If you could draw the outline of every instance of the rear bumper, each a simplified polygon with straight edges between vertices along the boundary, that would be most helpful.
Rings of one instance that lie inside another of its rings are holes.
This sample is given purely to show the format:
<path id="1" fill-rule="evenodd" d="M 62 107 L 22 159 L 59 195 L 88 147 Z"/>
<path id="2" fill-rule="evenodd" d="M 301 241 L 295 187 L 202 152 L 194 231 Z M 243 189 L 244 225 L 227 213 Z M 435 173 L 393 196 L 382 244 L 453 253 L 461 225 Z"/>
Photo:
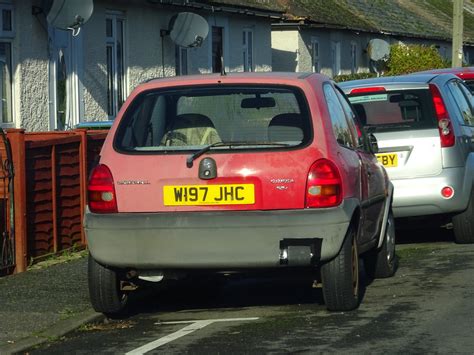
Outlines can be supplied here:
<path id="1" fill-rule="evenodd" d="M 467 208 L 469 198 L 472 185 L 472 178 L 466 177 L 466 168 L 444 168 L 441 174 L 432 177 L 391 180 L 394 186 L 393 211 L 395 217 L 409 217 L 460 212 Z M 451 186 L 454 190 L 454 194 L 452 198 L 448 199 L 442 197 L 441 191 L 444 186 Z"/>
<path id="2" fill-rule="evenodd" d="M 86 211 L 84 226 L 90 251 L 95 260 L 106 265 L 116 267 L 144 269 L 190 269 L 203 268 L 218 269 L 265 268 L 280 267 L 281 241 L 296 240 L 319 239 L 320 260 L 324 261 L 335 257 L 340 249 L 358 201 L 354 199 L 346 199 L 340 207 L 327 209 L 281 210 L 273 211 L 244 211 L 165 213 L 123 213 L 104 215 L 96 214 Z"/>

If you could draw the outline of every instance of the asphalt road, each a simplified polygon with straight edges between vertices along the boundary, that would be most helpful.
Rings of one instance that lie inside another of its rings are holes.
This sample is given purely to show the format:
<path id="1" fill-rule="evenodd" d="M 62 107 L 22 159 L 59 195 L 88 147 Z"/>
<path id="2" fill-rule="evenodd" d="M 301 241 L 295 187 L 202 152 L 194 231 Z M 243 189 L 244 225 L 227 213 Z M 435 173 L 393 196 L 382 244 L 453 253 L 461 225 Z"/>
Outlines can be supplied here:
<path id="1" fill-rule="evenodd" d="M 88 325 L 65 337 L 29 352 L 33 354 L 96 353 L 161 353 L 172 354 L 273 353 L 396 353 L 459 353 L 474 354 L 474 245 L 455 245 L 450 234 L 424 230 L 420 231 L 399 231 L 398 236 L 402 244 L 398 246 L 399 268 L 394 278 L 371 281 L 364 277 L 366 287 L 359 310 L 345 313 L 328 313 L 324 306 L 320 289 L 313 289 L 306 279 L 264 277 L 258 278 L 231 278 L 224 281 L 206 280 L 178 283 L 158 292 L 139 296 L 133 303 L 130 314 L 121 319 L 111 320 L 105 323 Z"/>

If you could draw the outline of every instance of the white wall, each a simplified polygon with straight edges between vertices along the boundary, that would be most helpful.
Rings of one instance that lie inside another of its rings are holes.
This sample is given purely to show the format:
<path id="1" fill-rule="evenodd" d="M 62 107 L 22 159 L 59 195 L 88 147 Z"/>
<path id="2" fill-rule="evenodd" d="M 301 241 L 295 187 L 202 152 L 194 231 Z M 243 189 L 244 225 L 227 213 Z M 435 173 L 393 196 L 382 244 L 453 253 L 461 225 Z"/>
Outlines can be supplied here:
<path id="1" fill-rule="evenodd" d="M 346 30 L 318 29 L 304 28 L 299 31 L 295 30 L 280 30 L 282 29 L 274 25 L 272 33 L 273 70 L 278 71 L 290 71 L 307 72 L 312 71 L 311 44 L 311 38 L 317 38 L 319 45 L 320 72 L 331 77 L 335 74 L 332 69 L 331 46 L 331 41 L 336 41 L 340 42 L 341 48 L 341 69 L 340 74 L 351 74 L 351 43 L 357 44 L 357 73 L 370 72 L 370 63 L 367 52 L 367 46 L 370 40 L 376 38 L 384 39 L 390 43 L 399 43 L 433 45 L 438 46 L 440 54 L 444 55 L 446 59 L 451 59 L 451 43 L 446 41 L 396 37 Z M 465 47 L 465 51 L 470 52 L 470 60 L 474 63 L 474 50 L 469 47 Z M 293 53 L 297 53 L 296 57 Z"/>
<path id="2" fill-rule="evenodd" d="M 298 59 L 299 37 L 299 32 L 296 30 L 282 30 L 274 29 L 271 33 L 272 61 L 274 71 L 286 71 L 293 72 L 298 71 Z"/>
<path id="3" fill-rule="evenodd" d="M 160 38 L 160 29 L 168 29 L 170 19 L 179 11 L 166 9 L 156 5 L 145 3 L 131 5 L 127 2 L 123 1 L 118 2 L 114 1 L 101 2 L 95 1 L 94 15 L 84 27 L 84 47 L 85 51 L 84 64 L 84 80 L 85 120 L 107 120 L 107 96 L 105 34 L 105 18 L 107 10 L 123 11 L 125 18 L 126 30 L 125 34 L 126 56 L 125 63 L 127 70 L 128 94 L 140 83 L 146 80 L 163 76 L 162 55 L 162 39 L 164 47 L 165 59 L 164 76 L 175 76 L 175 45 L 168 36 Z M 270 71 L 272 67 L 271 62 L 271 33 L 270 20 L 265 18 L 257 18 L 249 16 L 238 16 L 221 13 L 217 15 L 211 15 L 207 12 L 197 12 L 208 20 L 210 26 L 215 25 L 224 27 L 224 37 L 225 65 L 230 72 L 243 70 L 242 55 L 242 28 L 252 28 L 254 32 L 254 62 L 256 71 Z M 212 72 L 211 55 L 212 51 L 211 32 L 200 47 L 189 49 L 188 74 L 203 74 Z"/>
<path id="4" fill-rule="evenodd" d="M 163 76 L 161 29 L 168 29 L 169 19 L 179 11 L 196 11 L 192 9 L 174 8 L 164 8 L 157 4 L 152 4 L 146 1 L 104 0 L 94 0 L 94 12 L 90 20 L 81 28 L 83 39 L 83 83 L 84 121 L 108 120 L 107 107 L 106 36 L 105 31 L 106 15 L 109 10 L 123 12 L 125 19 L 125 59 L 127 95 L 132 91 L 134 87 L 145 80 Z M 16 35 L 12 42 L 14 81 L 14 126 L 24 128 L 30 131 L 49 130 L 49 70 L 48 37 L 47 31 L 32 14 L 32 5 L 42 6 L 43 0 L 12 0 L 14 7 L 14 22 Z M 270 71 L 272 67 L 270 19 L 223 13 L 214 15 L 207 12 L 199 13 L 210 21 L 210 26 L 223 24 L 225 28 L 225 37 L 224 41 L 226 66 L 230 72 L 243 70 L 242 39 L 243 28 L 252 28 L 254 35 L 254 66 L 256 71 Z M 207 73 L 211 71 L 211 43 L 210 36 L 204 42 L 202 47 L 189 49 L 189 74 Z M 165 58 L 164 76 L 175 76 L 175 46 L 168 36 L 163 39 Z"/>
<path id="5" fill-rule="evenodd" d="M 14 119 L 16 126 L 24 128 L 28 131 L 48 130 L 49 126 L 49 119 L 48 70 L 47 32 L 32 14 L 32 6 L 39 1 L 25 0 L 18 0 L 13 2 L 14 9 L 15 35 L 12 45 L 12 54 L 13 58 L 12 63 L 14 75 L 13 77 L 14 89 L 13 95 Z"/>

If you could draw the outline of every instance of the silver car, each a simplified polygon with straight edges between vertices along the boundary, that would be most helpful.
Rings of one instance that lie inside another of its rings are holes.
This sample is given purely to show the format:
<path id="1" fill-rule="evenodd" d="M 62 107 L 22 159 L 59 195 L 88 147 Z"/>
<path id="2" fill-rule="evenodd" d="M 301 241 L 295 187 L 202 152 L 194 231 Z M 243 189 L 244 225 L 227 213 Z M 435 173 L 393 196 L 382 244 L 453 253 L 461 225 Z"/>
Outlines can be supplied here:
<path id="1" fill-rule="evenodd" d="M 456 75 L 435 73 L 393 77 L 386 77 L 346 82 L 339 85 L 348 96 L 362 126 L 368 131 L 374 133 L 378 141 L 379 149 L 378 159 L 385 167 L 395 187 L 393 205 L 393 210 L 395 217 L 427 216 L 440 225 L 453 226 L 456 243 L 474 243 L 474 101 L 471 92 Z"/>

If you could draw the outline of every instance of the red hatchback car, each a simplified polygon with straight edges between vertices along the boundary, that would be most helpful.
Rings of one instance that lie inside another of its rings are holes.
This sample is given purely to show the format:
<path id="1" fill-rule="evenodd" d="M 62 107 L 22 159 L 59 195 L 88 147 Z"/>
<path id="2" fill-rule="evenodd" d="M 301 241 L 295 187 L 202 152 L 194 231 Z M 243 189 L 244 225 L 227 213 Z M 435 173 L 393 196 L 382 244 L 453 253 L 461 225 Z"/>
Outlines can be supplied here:
<path id="1" fill-rule="evenodd" d="M 129 290 L 145 284 L 199 271 L 223 273 L 291 269 L 298 273 L 309 271 L 315 284 L 322 283 L 324 299 L 329 310 L 343 311 L 356 308 L 360 302 L 359 255 L 363 255 L 367 271 L 375 277 L 388 277 L 394 274 L 395 232 L 391 208 L 393 188 L 384 170 L 373 154 L 377 144 L 357 130 L 351 106 L 342 92 L 330 79 L 320 74 L 282 73 L 240 73 L 242 74 L 190 76 L 152 80 L 137 87 L 124 104 L 104 143 L 99 164 L 92 172 L 89 184 L 88 207 L 84 223 L 90 249 L 89 268 L 89 285 L 91 301 L 95 310 L 107 313 L 119 313 L 126 304 Z"/>
<path id="2" fill-rule="evenodd" d="M 433 69 L 431 70 L 414 73 L 412 74 L 427 73 L 434 73 L 436 74 L 449 73 L 453 74 L 457 76 L 464 81 L 466 85 L 470 89 L 471 93 L 474 93 L 474 67 L 455 67 L 453 68 Z"/>

